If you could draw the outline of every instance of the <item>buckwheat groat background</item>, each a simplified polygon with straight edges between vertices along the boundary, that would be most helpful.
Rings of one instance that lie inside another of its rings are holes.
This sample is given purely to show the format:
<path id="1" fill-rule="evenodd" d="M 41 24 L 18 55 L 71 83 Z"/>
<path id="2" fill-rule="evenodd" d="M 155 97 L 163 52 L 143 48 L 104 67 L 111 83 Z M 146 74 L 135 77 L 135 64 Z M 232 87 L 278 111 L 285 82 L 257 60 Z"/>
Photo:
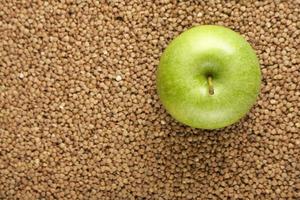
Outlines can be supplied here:
<path id="1" fill-rule="evenodd" d="M 92 1 L 70 0 L 56 1 L 0 0 L 0 13 L 0 199 L 99 199 L 103 200 L 138 199 L 300 199 L 300 193 L 300 130 L 300 101 L 300 73 L 299 50 L 300 42 L 299 1 L 174 1 L 126 0 Z M 161 53 L 169 42 L 181 32 L 197 24 L 214 24 L 225 25 L 242 34 L 251 44 L 258 54 L 263 74 L 261 93 L 256 104 L 248 115 L 238 123 L 221 130 L 207 131 L 192 129 L 178 123 L 167 114 L 157 98 L 155 83 L 155 74 Z"/>

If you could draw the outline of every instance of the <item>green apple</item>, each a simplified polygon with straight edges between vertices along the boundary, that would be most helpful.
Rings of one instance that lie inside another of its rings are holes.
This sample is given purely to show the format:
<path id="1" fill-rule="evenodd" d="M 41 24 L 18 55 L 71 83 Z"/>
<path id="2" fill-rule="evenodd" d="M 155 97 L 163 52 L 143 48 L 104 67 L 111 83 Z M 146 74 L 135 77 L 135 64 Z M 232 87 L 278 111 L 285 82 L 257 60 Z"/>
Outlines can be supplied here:
<path id="1" fill-rule="evenodd" d="M 194 128 L 213 129 L 221 128 L 232 124 L 247 114 L 247 113 L 255 102 L 260 90 L 261 76 L 259 64 L 256 54 L 247 41 L 239 34 L 225 27 L 213 25 L 204 25 L 192 28 L 182 33 L 169 44 L 161 57 L 157 73 L 157 88 L 158 94 L 162 103 L 168 112 L 177 120 Z"/>

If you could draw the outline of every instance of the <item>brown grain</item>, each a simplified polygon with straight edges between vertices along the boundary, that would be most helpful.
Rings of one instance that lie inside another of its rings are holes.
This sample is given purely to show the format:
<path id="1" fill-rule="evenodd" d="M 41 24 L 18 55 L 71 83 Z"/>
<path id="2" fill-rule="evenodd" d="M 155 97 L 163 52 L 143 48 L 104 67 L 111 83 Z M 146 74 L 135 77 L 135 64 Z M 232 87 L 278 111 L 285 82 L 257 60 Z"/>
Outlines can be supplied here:
<path id="1" fill-rule="evenodd" d="M 178 1 L 174 0 L 154 1 L 131 1 L 105 0 L 74 1 L 66 0 L 58 2 L 5 0 L 1 2 L 0 21 L 0 199 L 195 199 L 299 199 L 300 155 L 300 94 L 299 90 L 300 74 L 299 50 L 300 42 L 299 3 L 292 1 Z M 263 75 L 261 93 L 256 105 L 246 117 L 232 126 L 217 131 L 202 131 L 183 126 L 168 115 L 160 103 L 155 89 L 155 73 L 162 51 L 173 38 L 186 29 L 198 24 L 217 24 L 226 26 L 242 34 L 251 44 L 258 54 Z"/>

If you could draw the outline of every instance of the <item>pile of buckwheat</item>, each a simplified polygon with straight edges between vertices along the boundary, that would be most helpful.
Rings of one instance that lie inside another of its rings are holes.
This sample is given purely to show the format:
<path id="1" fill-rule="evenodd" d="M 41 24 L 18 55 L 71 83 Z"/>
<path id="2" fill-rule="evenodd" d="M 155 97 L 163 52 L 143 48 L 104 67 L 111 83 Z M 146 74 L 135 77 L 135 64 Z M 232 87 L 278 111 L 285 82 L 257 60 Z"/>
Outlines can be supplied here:
<path id="1" fill-rule="evenodd" d="M 1 0 L 0 13 L 0 199 L 99 199 L 103 200 L 152 199 L 156 200 L 191 199 L 251 199 L 255 200 L 284 199 L 295 200 L 300 198 L 300 38 L 300 1 L 284 0 L 247 1 L 149 0 L 63 0 L 59 1 L 27 0 Z M 263 76 L 261 92 L 256 104 L 248 115 L 239 122 L 222 130 L 210 131 L 189 128 L 177 122 L 167 114 L 158 99 L 155 84 L 155 74 L 161 53 L 170 41 L 184 30 L 198 24 L 217 24 L 226 26 L 242 34 L 251 44 L 258 54 Z"/>

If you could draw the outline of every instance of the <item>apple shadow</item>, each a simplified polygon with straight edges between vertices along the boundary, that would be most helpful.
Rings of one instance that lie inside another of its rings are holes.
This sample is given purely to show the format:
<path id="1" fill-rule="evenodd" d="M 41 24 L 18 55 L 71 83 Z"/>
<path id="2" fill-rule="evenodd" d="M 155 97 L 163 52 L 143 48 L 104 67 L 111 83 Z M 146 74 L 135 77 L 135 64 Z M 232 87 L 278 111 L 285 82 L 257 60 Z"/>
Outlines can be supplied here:
<path id="1" fill-rule="evenodd" d="M 245 132 L 243 127 L 244 121 L 248 121 L 246 116 L 241 121 L 228 127 L 218 130 L 205 130 L 193 129 L 175 122 L 171 122 L 172 126 L 167 130 L 162 130 L 160 135 L 153 139 L 160 142 L 159 146 L 150 143 L 147 148 L 154 152 L 154 161 L 147 170 L 159 169 L 154 172 L 158 179 L 156 191 L 153 197 L 159 197 L 163 193 L 171 198 L 177 198 L 186 197 L 191 200 L 199 196 L 199 194 L 203 194 L 203 197 L 209 197 L 209 195 L 217 195 L 219 190 L 225 187 L 233 187 L 234 180 L 238 183 L 243 180 L 237 178 L 241 171 L 238 167 L 242 162 L 242 160 L 245 155 L 243 149 L 248 147 L 252 140 L 250 136 L 251 130 Z M 234 197 L 229 195 L 228 197 Z"/>

